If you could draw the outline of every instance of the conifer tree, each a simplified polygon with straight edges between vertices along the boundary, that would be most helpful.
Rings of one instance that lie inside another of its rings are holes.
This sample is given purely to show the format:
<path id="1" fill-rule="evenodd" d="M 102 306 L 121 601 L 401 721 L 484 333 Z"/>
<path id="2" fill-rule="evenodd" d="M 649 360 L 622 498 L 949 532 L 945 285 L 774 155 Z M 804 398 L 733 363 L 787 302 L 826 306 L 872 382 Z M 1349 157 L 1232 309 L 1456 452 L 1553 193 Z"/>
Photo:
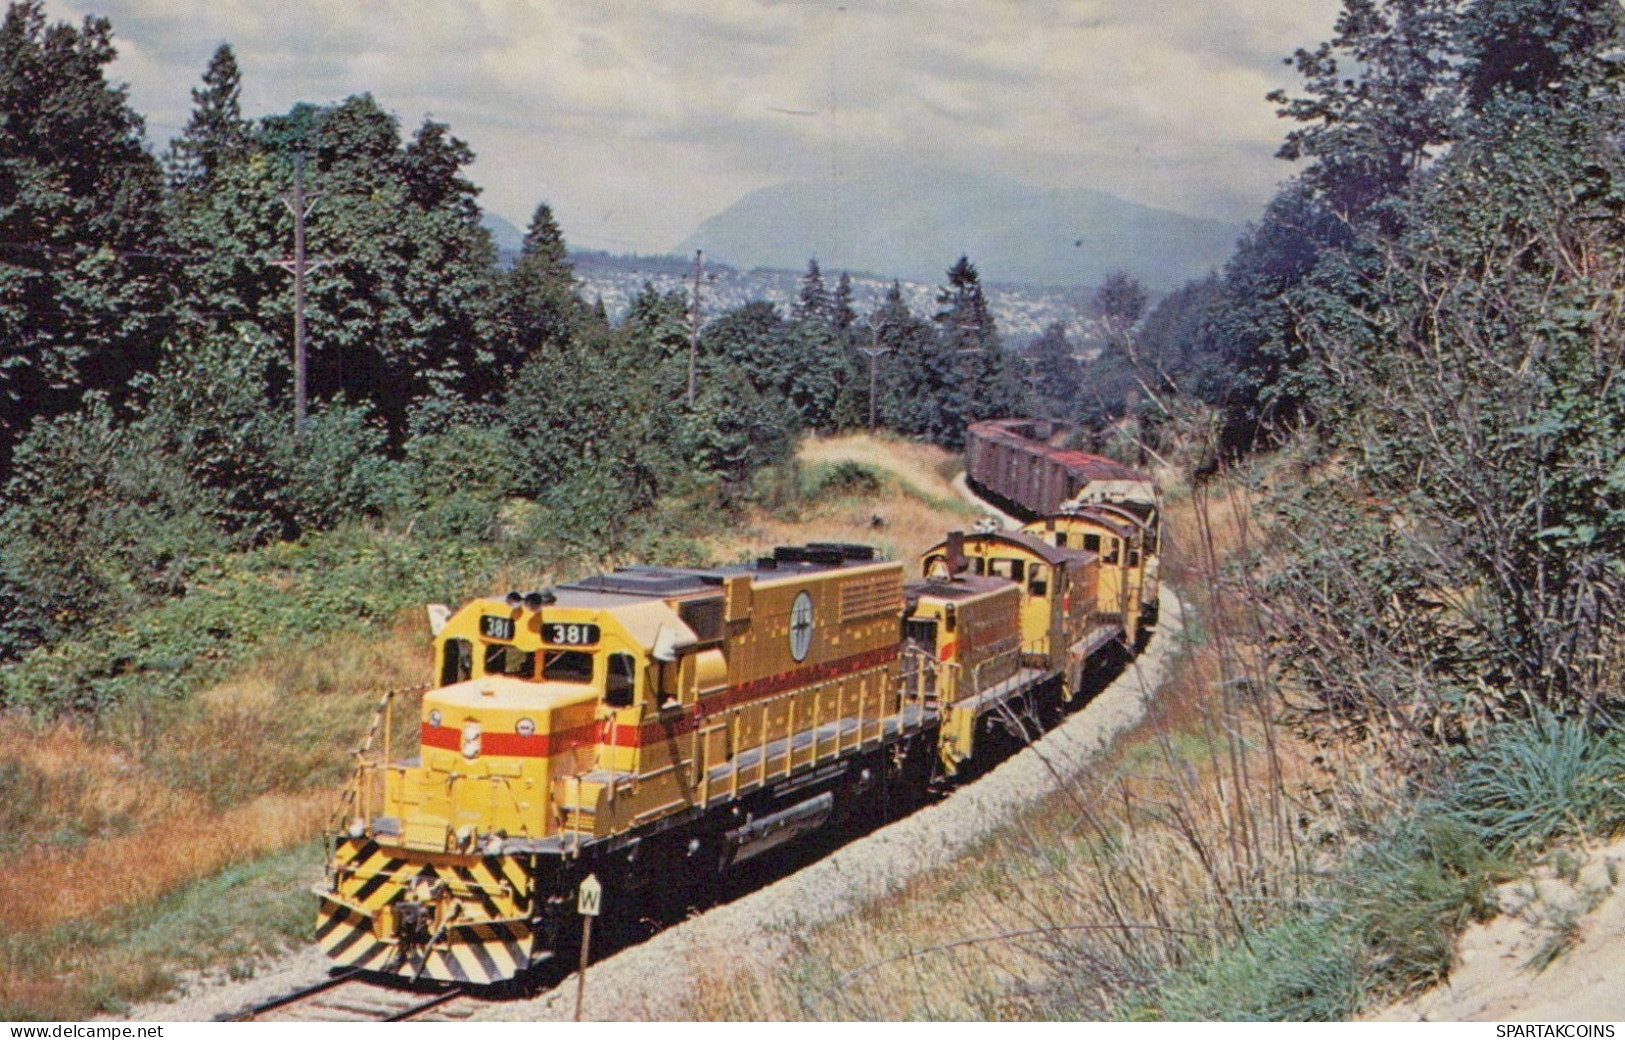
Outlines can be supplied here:
<path id="1" fill-rule="evenodd" d="M 830 313 L 832 326 L 839 337 L 848 337 L 857 320 L 857 315 L 852 305 L 853 299 L 853 289 L 849 274 L 843 270 L 839 278 L 836 289 L 830 300 Z"/>
<path id="2" fill-rule="evenodd" d="M 964 427 L 972 421 L 1020 412 L 1022 397 L 1021 386 L 999 341 L 993 314 L 988 304 L 975 266 L 963 254 L 947 274 L 949 283 L 937 295 L 939 310 L 935 317 L 944 347 L 944 362 L 954 375 L 947 394 L 947 405 L 942 418 L 944 427 L 932 436 L 941 443 L 956 448 L 963 444 Z"/>
<path id="3" fill-rule="evenodd" d="M 538 350 L 563 344 L 583 314 L 583 305 L 578 295 L 574 272 L 562 234 L 549 205 L 544 202 L 538 205 L 527 230 L 519 258 L 504 280 L 505 316 L 520 353 L 526 357 Z"/>
<path id="4" fill-rule="evenodd" d="M 250 124 L 242 118 L 240 103 L 241 74 L 230 43 L 222 43 L 214 53 L 205 71 L 201 86 L 192 89 L 193 112 L 185 130 L 172 143 L 165 159 L 171 189 L 182 191 L 206 188 L 222 165 L 243 153 L 249 142 Z"/>
<path id="5" fill-rule="evenodd" d="M 830 316 L 830 299 L 817 260 L 814 258 L 809 260 L 807 271 L 802 277 L 798 299 L 793 311 L 793 319 L 799 323 L 808 322 L 828 323 Z"/>

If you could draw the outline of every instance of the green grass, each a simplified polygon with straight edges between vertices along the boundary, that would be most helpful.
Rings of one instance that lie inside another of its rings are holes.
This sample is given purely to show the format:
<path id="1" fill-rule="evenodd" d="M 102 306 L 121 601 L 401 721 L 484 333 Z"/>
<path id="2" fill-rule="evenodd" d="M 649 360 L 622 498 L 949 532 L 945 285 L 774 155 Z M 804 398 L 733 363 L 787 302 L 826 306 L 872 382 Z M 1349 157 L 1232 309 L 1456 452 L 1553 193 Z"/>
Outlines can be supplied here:
<path id="1" fill-rule="evenodd" d="M 1152 995 L 1120 1009 L 1122 1018 L 1137 1021 L 1339 1021 L 1349 1019 L 1359 1006 L 1362 979 L 1359 941 L 1347 924 L 1328 916 L 1318 914 L 1284 921 L 1165 979 Z"/>
<path id="2" fill-rule="evenodd" d="M 171 990 L 181 973 L 215 971 L 237 978 L 252 975 L 271 955 L 309 943 L 314 924 L 315 902 L 308 889 L 320 875 L 320 843 L 309 843 L 273 856 L 234 867 L 178 889 L 159 900 L 113 913 L 100 920 L 71 922 L 39 934 L 0 937 L 0 961 L 9 977 L 30 980 L 26 1000 L 12 993 L 0 998 L 0 1019 L 21 1020 L 82 1019 L 97 1013 L 123 1014 L 133 1003 L 158 999 Z"/>
<path id="3" fill-rule="evenodd" d="M 1118 1009 L 1121 1017 L 1298 1021 L 1348 1019 L 1368 1000 L 1393 998 L 1437 983 L 1449 973 L 1456 938 L 1467 925 L 1499 913 L 1496 887 L 1526 871 L 1553 843 L 1577 837 L 1607 838 L 1625 829 L 1625 807 L 1618 794 L 1625 771 L 1625 744 L 1616 731 L 1591 728 L 1576 720 L 1542 716 L 1503 723 L 1481 747 L 1465 752 L 1431 798 L 1420 799 L 1411 813 L 1387 820 L 1376 834 L 1342 858 L 1322 886 L 1317 898 L 1333 910 L 1294 918 L 1285 906 L 1273 925 L 1168 975 Z M 1527 967 L 1542 971 L 1571 946 L 1577 933 L 1574 920 L 1558 919 Z"/>
<path id="4" fill-rule="evenodd" d="M 288 653 L 310 648 L 336 632 L 377 630 L 394 623 L 404 610 L 432 601 L 456 601 L 478 586 L 504 559 L 495 545 L 465 542 L 442 542 L 355 524 L 301 541 L 221 557 L 197 575 L 184 595 L 155 604 L 78 638 L 39 648 L 0 669 L 0 705 L 47 716 L 66 711 L 98 711 L 139 698 L 180 699 L 226 677 L 258 653 L 274 648 Z"/>
<path id="5" fill-rule="evenodd" d="M 1625 785 L 1625 742 L 1617 730 L 1595 731 L 1579 720 L 1543 714 L 1528 721 L 1503 725 L 1482 750 L 1466 759 L 1441 809 L 1478 833 L 1483 841 L 1502 853 L 1542 846 L 1558 838 L 1586 836 L 1609 837 L 1625 828 L 1625 802 L 1618 794 Z"/>

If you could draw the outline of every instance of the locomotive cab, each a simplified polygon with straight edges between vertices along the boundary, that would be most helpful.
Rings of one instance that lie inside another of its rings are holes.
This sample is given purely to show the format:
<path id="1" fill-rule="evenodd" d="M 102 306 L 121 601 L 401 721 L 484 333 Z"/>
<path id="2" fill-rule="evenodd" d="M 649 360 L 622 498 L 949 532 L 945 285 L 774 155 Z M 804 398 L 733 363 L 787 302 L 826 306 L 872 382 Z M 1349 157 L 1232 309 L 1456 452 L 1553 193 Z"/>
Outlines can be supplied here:
<path id="1" fill-rule="evenodd" d="M 1068 503 L 1058 514 L 1027 524 L 1022 530 L 1035 534 L 1049 544 L 1098 552 L 1102 557 L 1101 590 L 1102 609 L 1120 613 L 1128 640 L 1132 643 L 1146 635 L 1156 621 L 1159 586 L 1158 552 L 1160 531 L 1155 505 L 1141 502 L 1103 503 Z"/>
<path id="2" fill-rule="evenodd" d="M 1143 594 L 1148 556 L 1144 549 L 1144 530 L 1138 526 L 1097 507 L 1085 507 L 1026 525 L 1023 530 L 1057 547 L 1082 549 L 1100 556 L 1099 611 L 1122 624 L 1126 638 L 1131 644 L 1137 639 L 1142 623 Z"/>
<path id="3" fill-rule="evenodd" d="M 1065 695 L 1070 701 L 1082 687 L 1084 661 L 1122 632 L 1119 619 L 1102 617 L 1097 606 L 1101 566 L 1098 554 L 1078 549 L 1051 545 L 1029 532 L 956 532 L 921 556 L 925 577 L 947 577 L 963 566 L 970 575 L 1004 579 L 1016 585 L 1021 595 L 1022 665 L 1056 671 L 1064 677 Z"/>
<path id="4" fill-rule="evenodd" d="M 908 596 L 903 625 L 905 649 L 903 683 L 919 683 L 928 699 L 936 705 L 943 721 L 938 753 L 947 772 L 953 773 L 974 754 L 977 723 L 991 702 L 1004 696 L 1012 687 L 1033 683 L 1038 671 L 1023 662 L 1020 628 L 1022 591 L 1008 580 L 964 574 L 911 581 L 905 587 Z"/>

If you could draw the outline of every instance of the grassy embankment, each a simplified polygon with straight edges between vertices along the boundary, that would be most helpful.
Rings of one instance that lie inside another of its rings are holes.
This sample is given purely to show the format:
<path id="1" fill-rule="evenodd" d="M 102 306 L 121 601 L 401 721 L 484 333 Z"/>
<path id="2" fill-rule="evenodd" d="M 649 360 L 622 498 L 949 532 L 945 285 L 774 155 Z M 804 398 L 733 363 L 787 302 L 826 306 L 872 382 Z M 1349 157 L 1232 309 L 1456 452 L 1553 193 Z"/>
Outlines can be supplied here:
<path id="1" fill-rule="evenodd" d="M 688 1010 L 701 1019 L 1121 1018 L 1337 1020 L 1439 980 L 1449 969 L 1454 937 L 1466 924 L 1497 912 L 1495 886 L 1548 854 L 1554 840 L 1610 834 L 1625 824 L 1625 809 L 1609 793 L 1625 775 L 1625 741 L 1571 723 L 1508 725 L 1484 744 L 1425 777 L 1389 768 L 1373 743 L 1330 740 L 1275 697 L 1253 581 L 1263 565 L 1254 497 L 1237 482 L 1200 496 L 1176 495 L 1171 502 L 1172 552 L 1165 572 L 1187 605 L 1187 634 L 1173 673 L 1141 724 L 954 865 L 842 919 L 793 937 L 790 962 L 712 976 Z M 1532 970 L 1544 969 L 1573 938 L 1573 919 L 1558 917 Z"/>
<path id="2" fill-rule="evenodd" d="M 0 718 L 0 847 L 9 859 L 0 905 L 0 1018 L 78 1018 L 164 995 L 186 974 L 246 975 L 275 951 L 307 943 L 313 909 L 307 886 L 320 875 L 318 835 L 331 816 L 355 746 L 383 689 L 417 686 L 430 671 L 423 603 L 539 585 L 614 561 L 562 560 L 509 540 L 487 547 L 427 543 L 405 531 L 353 528 L 291 546 L 279 546 L 224 561 L 184 596 L 0 671 L 10 704 L 84 700 L 113 705 L 76 721 L 41 722 L 20 710 Z M 953 458 L 929 447 L 855 437 L 807 443 L 799 469 L 765 477 L 767 506 L 738 521 L 696 523 L 674 507 L 684 552 L 697 559 L 738 560 L 794 540 L 863 541 L 905 560 L 975 512 L 952 496 Z M 409 727 L 416 701 L 408 695 L 396 710 Z"/>

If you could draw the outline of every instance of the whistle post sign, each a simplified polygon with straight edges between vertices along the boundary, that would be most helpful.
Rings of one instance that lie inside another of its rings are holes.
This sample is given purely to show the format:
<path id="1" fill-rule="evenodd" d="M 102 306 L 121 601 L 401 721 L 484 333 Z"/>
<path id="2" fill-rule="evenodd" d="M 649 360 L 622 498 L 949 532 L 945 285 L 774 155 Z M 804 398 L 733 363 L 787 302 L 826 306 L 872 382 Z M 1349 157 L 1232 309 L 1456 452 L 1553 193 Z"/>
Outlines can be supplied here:
<path id="1" fill-rule="evenodd" d="M 602 892 L 602 887 L 595 875 L 590 875 L 581 882 L 578 892 L 578 913 L 583 916 L 597 916 L 600 912 Z"/>

